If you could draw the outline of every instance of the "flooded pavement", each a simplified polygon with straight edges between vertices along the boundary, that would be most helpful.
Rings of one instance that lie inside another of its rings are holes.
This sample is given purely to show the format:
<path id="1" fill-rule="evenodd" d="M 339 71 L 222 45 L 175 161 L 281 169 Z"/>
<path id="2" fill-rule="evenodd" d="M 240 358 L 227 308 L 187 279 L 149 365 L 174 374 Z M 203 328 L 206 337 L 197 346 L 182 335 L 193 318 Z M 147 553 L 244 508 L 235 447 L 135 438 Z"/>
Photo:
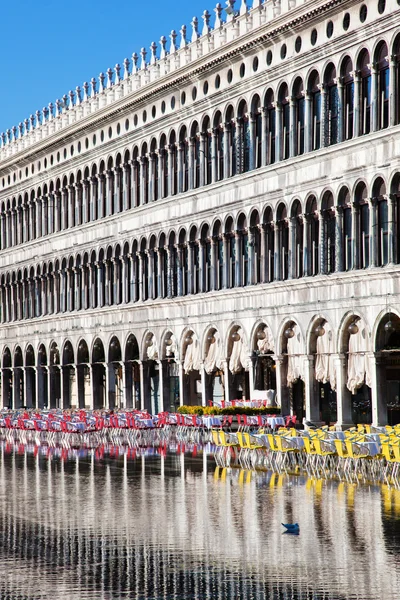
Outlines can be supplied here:
<path id="1" fill-rule="evenodd" d="M 56 454 L 48 449 L 3 444 L 0 456 L 0 599 L 115 600 L 129 598 L 137 600 L 312 599 L 398 600 L 400 579 L 400 490 L 383 485 L 367 485 L 270 473 L 217 468 L 210 447 L 173 445 L 168 448 L 144 449 L 134 453 L 125 448 L 97 452 L 90 450 Z M 300 523 L 300 536 L 283 534 L 282 523 Z"/>

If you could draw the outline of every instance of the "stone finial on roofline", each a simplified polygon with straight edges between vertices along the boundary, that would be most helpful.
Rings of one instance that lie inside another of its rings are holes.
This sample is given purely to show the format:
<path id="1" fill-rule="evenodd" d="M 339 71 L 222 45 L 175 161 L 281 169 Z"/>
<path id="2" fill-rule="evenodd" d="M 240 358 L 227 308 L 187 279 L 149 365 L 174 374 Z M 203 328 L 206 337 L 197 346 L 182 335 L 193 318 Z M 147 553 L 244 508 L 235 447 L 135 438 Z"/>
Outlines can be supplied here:
<path id="1" fill-rule="evenodd" d="M 197 41 L 199 37 L 198 28 L 198 19 L 195 15 L 192 20 L 191 22 L 192 30 L 192 35 L 191 40 L 192 42 L 196 42 Z"/>
<path id="2" fill-rule="evenodd" d="M 128 79 L 130 75 L 129 70 L 130 64 L 130 60 L 127 58 L 125 58 L 123 62 L 124 66 L 124 72 L 123 79 L 126 80 Z"/>

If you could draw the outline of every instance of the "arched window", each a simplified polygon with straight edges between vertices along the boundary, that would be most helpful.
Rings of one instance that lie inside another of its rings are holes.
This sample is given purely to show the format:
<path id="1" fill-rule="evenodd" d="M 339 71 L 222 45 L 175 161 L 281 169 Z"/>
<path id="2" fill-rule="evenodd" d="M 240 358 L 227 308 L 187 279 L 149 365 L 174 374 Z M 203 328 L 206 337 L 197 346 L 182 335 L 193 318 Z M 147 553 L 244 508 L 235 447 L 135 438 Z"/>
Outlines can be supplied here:
<path id="1" fill-rule="evenodd" d="M 301 78 L 297 78 L 293 87 L 293 96 L 295 105 L 294 148 L 294 152 L 295 156 L 303 154 L 305 149 L 304 138 L 305 130 L 304 132 L 305 118 L 305 100 L 304 95 L 303 82 Z"/>
<path id="2" fill-rule="evenodd" d="M 278 125 L 280 133 L 280 157 L 277 157 L 283 160 L 289 158 L 290 154 L 290 107 L 288 99 L 288 88 L 286 84 L 282 84 L 279 92 L 278 101 L 278 112 L 280 117 L 280 121 Z"/>
<path id="3" fill-rule="evenodd" d="M 311 142 L 310 146 L 312 150 L 316 150 L 320 148 L 321 140 L 321 96 L 319 83 L 319 76 L 317 72 L 313 71 L 309 80 L 309 90 L 311 97 L 311 119 L 310 126 Z"/>
<path id="4" fill-rule="evenodd" d="M 239 104 L 235 133 L 235 144 L 236 164 L 235 173 L 243 173 L 248 171 L 250 167 L 250 132 L 247 104 L 243 101 Z"/>
<path id="5" fill-rule="evenodd" d="M 296 201 L 292 208 L 292 217 L 294 220 L 294 237 L 293 241 L 294 247 L 290 250 L 293 254 L 293 270 L 294 268 L 293 277 L 298 278 L 303 276 L 303 247 L 304 243 L 303 234 L 303 224 L 302 209 L 300 201 Z"/>
<path id="6" fill-rule="evenodd" d="M 179 158 L 178 162 L 179 172 L 178 192 L 186 192 L 189 188 L 189 157 L 187 136 L 187 132 L 186 127 L 183 127 L 180 132 L 179 140 L 180 138 L 178 153 L 179 151 Z"/>
<path id="7" fill-rule="evenodd" d="M 308 266 L 309 265 L 307 274 L 311 275 L 315 275 L 319 273 L 319 219 L 317 209 L 317 202 L 315 197 L 312 196 L 307 200 L 306 209 L 307 226 L 308 230 L 306 234 L 308 239 L 307 240 L 308 255 L 306 258 Z"/>
<path id="8" fill-rule="evenodd" d="M 375 57 L 376 55 L 377 83 L 378 88 L 377 91 L 377 128 L 382 129 L 388 127 L 389 123 L 389 73 L 388 50 L 386 43 L 381 43 L 378 48 Z"/>
<path id="9" fill-rule="evenodd" d="M 237 230 L 235 238 L 236 270 L 236 286 L 244 286 L 249 284 L 249 263 L 248 240 L 248 234 L 247 221 L 245 215 L 241 214 L 238 219 L 237 224 Z"/>
<path id="10" fill-rule="evenodd" d="M 155 201 L 158 199 L 159 187 L 159 157 L 157 151 L 157 143 L 155 139 L 152 139 L 150 146 L 149 169 L 149 202 Z"/>
<path id="11" fill-rule="evenodd" d="M 224 132 L 222 122 L 222 114 L 218 111 L 214 118 L 214 123 L 213 123 L 215 139 L 215 158 L 216 180 L 219 181 L 224 178 Z"/>
<path id="12" fill-rule="evenodd" d="M 350 193 L 347 188 L 342 188 L 342 189 L 339 195 L 339 206 L 343 213 L 342 245 L 342 250 L 343 254 L 341 263 L 344 270 L 347 271 L 353 269 L 353 257 L 352 244 L 353 240 L 352 238 L 353 232 L 352 221 L 353 219 Z"/>
<path id="13" fill-rule="evenodd" d="M 382 178 L 378 178 L 374 184 L 372 195 L 373 197 L 373 205 L 372 210 L 377 210 L 377 237 L 376 241 L 377 247 L 377 266 L 383 266 L 389 263 L 389 259 L 388 253 L 389 247 L 388 239 L 389 235 L 389 228 L 388 205 L 386 193 L 386 185 Z"/>
<path id="14" fill-rule="evenodd" d="M 277 221 L 275 230 L 277 237 L 275 240 L 275 267 L 274 271 L 276 280 L 284 280 L 288 278 L 288 253 L 289 245 L 288 226 L 286 206 L 283 204 L 279 204 L 277 211 Z"/>
<path id="15" fill-rule="evenodd" d="M 274 100 L 274 95 L 272 90 L 268 90 L 265 101 L 266 119 L 267 153 L 267 164 L 271 164 L 275 163 L 276 151 L 275 147 L 276 145 L 276 112 Z"/>
<path id="16" fill-rule="evenodd" d="M 261 106 L 260 99 L 257 94 L 252 100 L 251 119 L 250 125 L 251 127 L 250 137 L 253 141 L 252 154 L 252 164 L 250 164 L 250 168 L 257 168 L 261 167 L 262 161 L 262 125 Z"/>
<path id="17" fill-rule="evenodd" d="M 231 217 L 228 217 L 225 226 L 226 247 L 227 249 L 226 257 L 224 257 L 224 261 L 226 261 L 227 277 L 227 287 L 231 288 L 235 287 L 236 283 L 235 270 L 236 259 L 235 246 L 235 240 L 233 220 Z"/>
<path id="18" fill-rule="evenodd" d="M 359 215 L 359 225 L 358 230 L 359 242 L 356 246 L 356 252 L 359 248 L 358 263 L 353 266 L 356 268 L 368 268 L 370 265 L 370 208 L 367 196 L 367 190 L 365 185 L 361 182 L 357 186 L 355 193 L 355 204 L 358 209 Z"/>
<path id="19" fill-rule="evenodd" d="M 214 246 L 215 258 L 215 289 L 219 290 L 223 288 L 224 280 L 224 247 L 221 221 L 217 221 L 214 225 L 213 232 L 213 237 L 215 242 Z"/>
<path id="20" fill-rule="evenodd" d="M 325 72 L 325 80 L 327 109 L 326 120 L 326 145 L 332 145 L 338 143 L 338 124 L 339 102 L 338 90 L 336 82 L 336 67 L 331 63 L 328 66 Z"/>
<path id="21" fill-rule="evenodd" d="M 360 55 L 358 65 L 361 77 L 360 88 L 360 135 L 368 134 L 371 130 L 371 73 L 369 65 L 370 61 L 368 50 L 363 50 Z"/>
<path id="22" fill-rule="evenodd" d="M 323 237 L 325 246 L 324 257 L 324 272 L 329 273 L 335 272 L 336 251 L 335 250 L 335 240 L 336 218 L 334 210 L 334 201 L 331 192 L 326 192 L 322 200 L 322 222 L 319 226 L 324 226 L 324 235 Z"/>
<path id="23" fill-rule="evenodd" d="M 260 222 L 258 210 L 254 210 L 251 214 L 250 219 L 249 239 L 248 243 L 249 265 L 249 274 L 248 278 L 249 284 L 256 284 L 261 282 L 261 247 Z"/>

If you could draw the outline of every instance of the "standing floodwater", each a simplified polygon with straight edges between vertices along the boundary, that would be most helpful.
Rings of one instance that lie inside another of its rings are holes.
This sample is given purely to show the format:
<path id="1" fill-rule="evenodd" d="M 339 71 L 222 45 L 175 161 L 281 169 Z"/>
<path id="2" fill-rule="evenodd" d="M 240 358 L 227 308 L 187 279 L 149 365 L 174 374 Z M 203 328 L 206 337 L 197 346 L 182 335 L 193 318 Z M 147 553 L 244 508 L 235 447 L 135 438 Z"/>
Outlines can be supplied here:
<path id="1" fill-rule="evenodd" d="M 0 460 L 0 599 L 20 600 L 45 598 L 51 600 L 185 599 L 202 600 L 321 599 L 398 600 L 400 587 L 400 491 L 383 485 L 369 486 L 246 471 L 216 469 L 212 456 L 195 447 L 185 454 L 178 445 L 165 455 L 160 449 L 146 452 L 146 456 L 127 456 L 127 449 L 59 457 L 44 448 L 11 448 L 4 444 Z M 285 535 L 281 523 L 299 522 L 300 536 Z"/>

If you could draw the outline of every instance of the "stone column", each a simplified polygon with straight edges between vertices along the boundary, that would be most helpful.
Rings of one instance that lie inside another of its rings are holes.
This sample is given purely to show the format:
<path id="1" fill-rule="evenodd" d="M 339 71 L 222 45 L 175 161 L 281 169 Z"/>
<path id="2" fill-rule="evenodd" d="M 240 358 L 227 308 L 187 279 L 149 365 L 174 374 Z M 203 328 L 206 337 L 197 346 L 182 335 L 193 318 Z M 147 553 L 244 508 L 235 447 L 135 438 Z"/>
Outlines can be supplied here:
<path id="1" fill-rule="evenodd" d="M 268 163 L 268 110 L 266 107 L 262 107 L 261 112 L 262 117 L 261 130 L 262 128 L 261 134 L 262 138 L 261 145 L 261 166 L 266 166 Z"/>
<path id="2" fill-rule="evenodd" d="M 261 254 L 260 258 L 261 264 L 261 282 L 264 283 L 269 281 L 269 266 L 268 262 L 267 233 L 266 229 L 267 225 L 263 223 L 258 226 L 260 232 L 261 250 L 260 254 Z"/>
<path id="3" fill-rule="evenodd" d="M 75 282 L 75 300 L 74 304 L 75 310 L 81 310 L 82 306 L 81 305 L 81 286 L 80 269 L 78 268 L 73 268 L 72 270 L 74 274 Z"/>
<path id="4" fill-rule="evenodd" d="M 359 238 L 358 234 L 359 228 L 359 205 L 352 201 L 352 264 L 352 269 L 359 269 L 359 263 L 360 265 L 359 258 L 360 254 L 359 253 Z"/>
<path id="5" fill-rule="evenodd" d="M 137 289 L 137 284 L 136 286 L 138 274 L 136 267 L 136 257 L 129 253 L 128 257 L 131 263 L 131 270 L 130 268 L 131 275 L 131 279 L 130 283 L 131 289 L 131 298 L 132 302 L 137 302 L 138 300 Z"/>
<path id="6" fill-rule="evenodd" d="M 90 218 L 89 209 L 89 181 L 85 179 L 84 181 L 83 179 L 82 190 L 82 222 L 85 223 L 89 222 Z"/>
<path id="7" fill-rule="evenodd" d="M 125 211 L 130 208 L 130 167 L 129 163 L 124 163 L 123 166 L 122 190 L 122 210 Z"/>
<path id="8" fill-rule="evenodd" d="M 184 184 L 183 186 L 184 178 L 184 163 L 183 158 L 184 146 L 183 142 L 179 142 L 177 146 L 177 188 L 176 192 L 181 194 L 184 190 Z"/>
<path id="9" fill-rule="evenodd" d="M 122 296 L 121 300 L 122 304 L 126 304 L 128 301 L 129 294 L 128 289 L 128 260 L 127 256 L 123 255 L 121 258 L 122 262 Z"/>
<path id="10" fill-rule="evenodd" d="M 353 76 L 354 84 L 354 96 L 353 119 L 353 137 L 358 137 L 360 134 L 360 87 L 361 79 L 359 71 L 354 71 L 349 75 Z"/>
<path id="11" fill-rule="evenodd" d="M 334 80 L 337 84 L 338 102 L 338 143 L 340 143 L 345 139 L 344 130 L 344 93 L 343 78 L 339 77 Z"/>
<path id="12" fill-rule="evenodd" d="M 235 233 L 235 287 L 241 287 L 244 285 L 243 278 L 242 257 L 243 259 L 242 250 L 243 239 L 241 233 L 242 232 L 237 231 Z"/>
<path id="13" fill-rule="evenodd" d="M 396 226 L 396 220 L 395 203 L 397 199 L 397 196 L 393 194 L 389 194 L 387 197 L 388 207 L 388 264 L 392 264 L 397 262 L 397 249 Z"/>
<path id="14" fill-rule="evenodd" d="M 372 421 L 372 425 L 377 426 L 386 426 L 388 421 L 387 414 L 387 391 L 386 370 L 384 364 L 384 360 L 380 352 L 372 353 L 366 353 L 366 360 L 369 360 L 371 376 Z"/>
<path id="15" fill-rule="evenodd" d="M 145 405 L 145 399 L 144 378 L 144 368 L 143 361 L 138 361 L 140 370 L 140 409 L 144 411 Z"/>
<path id="16" fill-rule="evenodd" d="M 296 109 L 295 99 L 291 96 L 286 98 L 289 104 L 289 113 L 290 117 L 289 132 L 289 156 L 292 157 L 296 156 L 297 140 L 297 129 L 296 116 L 296 112 L 295 107 Z"/>
<path id="17" fill-rule="evenodd" d="M 327 128 L 328 124 L 327 111 L 327 92 L 325 84 L 322 83 L 317 86 L 320 90 L 321 113 L 320 120 L 321 124 L 320 129 L 320 147 L 322 148 L 328 145 L 328 141 Z"/>
<path id="18" fill-rule="evenodd" d="M 206 384 L 206 377 L 207 375 L 205 371 L 204 364 L 202 361 L 200 368 L 201 384 L 202 407 L 208 406 L 207 405 L 207 401 Z"/>
<path id="19" fill-rule="evenodd" d="M 276 161 L 279 162 L 282 158 L 282 146 L 283 148 L 282 139 L 283 135 L 282 118 L 282 106 L 280 102 L 276 102 L 276 110 L 275 108 L 276 116 L 276 130 L 275 147 L 275 151 Z"/>
<path id="20" fill-rule="evenodd" d="M 138 206 L 139 200 L 137 192 L 138 187 L 137 184 L 138 171 L 137 166 L 137 160 L 133 158 L 130 162 L 131 170 L 130 182 L 131 190 L 131 208 Z"/>
<path id="21" fill-rule="evenodd" d="M 194 294 L 194 282 L 195 278 L 194 269 L 194 254 L 195 242 L 189 240 L 188 245 L 188 287 L 187 294 Z"/>
<path id="22" fill-rule="evenodd" d="M 203 240 L 198 240 L 199 254 L 199 269 L 200 273 L 199 282 L 199 290 L 196 291 L 202 293 L 205 291 L 206 272 L 205 274 L 206 267 L 205 254 L 205 246 Z"/>
<path id="23" fill-rule="evenodd" d="M 103 307 L 105 303 L 105 301 L 103 291 L 103 284 L 104 274 L 103 263 L 102 261 L 98 261 L 96 262 L 97 272 L 97 277 L 98 291 L 97 295 L 98 299 L 98 307 Z"/>
<path id="24" fill-rule="evenodd" d="M 104 174 L 100 173 L 99 173 L 97 177 L 98 182 L 97 185 L 97 219 L 103 218 L 105 216 L 105 212 L 104 189 L 104 184 L 105 178 Z"/>
<path id="25" fill-rule="evenodd" d="M 155 198 L 155 155 L 152 151 L 149 155 L 148 170 L 148 202 L 154 202 Z"/>
<path id="26" fill-rule="evenodd" d="M 75 225 L 77 226 L 82 224 L 83 220 L 82 199 L 83 191 L 83 187 L 81 183 L 76 183 L 75 186 L 75 203 L 74 207 L 75 211 Z"/>
<path id="27" fill-rule="evenodd" d="M 230 260 L 229 253 L 229 236 L 223 233 L 223 254 L 224 258 L 223 269 L 223 288 L 228 290 L 230 283 L 230 266 L 229 264 Z"/>
<path id="28" fill-rule="evenodd" d="M 68 228 L 68 191 L 66 187 L 64 187 L 61 191 L 61 229 L 64 230 Z"/>
<path id="29" fill-rule="evenodd" d="M 188 155 L 189 169 L 188 178 L 189 190 L 194 189 L 195 185 L 195 138 L 191 137 L 189 139 L 189 151 Z"/>
<path id="30" fill-rule="evenodd" d="M 304 119 L 304 152 L 307 153 L 312 150 L 312 100 L 310 92 L 307 90 L 302 92 L 304 96 L 305 100 Z"/>
<path id="31" fill-rule="evenodd" d="M 229 363 L 229 359 L 227 359 L 223 361 L 224 378 L 224 398 L 225 402 L 230 402 L 230 378 Z"/>
<path id="32" fill-rule="evenodd" d="M 292 279 L 296 278 L 297 273 L 296 272 L 296 224 L 297 218 L 292 216 L 289 220 L 289 241 L 288 264 L 288 279 Z"/>
<path id="33" fill-rule="evenodd" d="M 274 252 L 274 278 L 276 282 L 282 280 L 282 255 L 281 232 L 281 224 L 278 222 L 274 222 L 273 227 L 274 225 L 274 237 L 275 245 Z"/>
<path id="34" fill-rule="evenodd" d="M 337 407 L 337 418 L 336 429 L 342 430 L 347 429 L 353 425 L 352 412 L 352 407 L 351 394 L 347 387 L 347 362 L 346 355 L 342 354 L 338 354 L 333 357 L 334 366 L 336 373 L 336 385 Z"/>
<path id="35" fill-rule="evenodd" d="M 319 396 L 318 383 L 315 378 L 315 357 L 312 355 L 304 356 L 305 391 L 306 419 L 318 425 L 321 423 L 320 413 Z"/>
<path id="36" fill-rule="evenodd" d="M 183 296 L 183 246 L 184 245 L 180 244 L 176 246 L 177 268 L 177 296 Z"/>
<path id="37" fill-rule="evenodd" d="M 163 261 L 163 249 L 159 248 L 158 248 L 157 252 L 158 270 L 157 268 L 158 273 L 157 278 L 158 276 L 158 285 L 157 283 L 158 291 L 158 297 L 161 298 L 165 297 L 165 291 L 163 288 L 163 266 L 164 268 Z"/>
<path id="38" fill-rule="evenodd" d="M 335 225 L 335 272 L 340 272 L 344 270 L 344 261 L 343 232 L 343 207 L 339 205 L 335 207 L 336 214 Z"/>
<path id="39" fill-rule="evenodd" d="M 109 216 L 113 214 L 113 198 L 114 178 L 114 174 L 112 170 L 107 170 L 105 175 L 106 177 L 106 187 L 105 210 L 105 216 Z"/>
<path id="40" fill-rule="evenodd" d="M 140 158 L 140 205 L 143 205 L 147 203 L 147 159 L 145 155 Z"/>
<path id="41" fill-rule="evenodd" d="M 247 281 L 243 281 L 243 285 L 253 285 L 256 283 L 256 279 L 255 272 L 256 274 L 255 256 L 255 242 L 254 227 L 250 226 L 248 229 L 248 274 Z"/>
<path id="42" fill-rule="evenodd" d="M 368 65 L 370 69 L 371 73 L 371 131 L 377 131 L 379 128 L 379 116 L 378 112 L 379 110 L 378 87 L 378 73 L 376 63 L 372 63 Z"/>
<path id="43" fill-rule="evenodd" d="M 76 184 L 71 184 L 68 186 L 69 192 L 68 215 L 68 224 L 69 228 L 75 226 L 75 207 L 77 191 L 75 185 Z"/>
<path id="44" fill-rule="evenodd" d="M 370 216 L 369 221 L 369 241 L 370 263 L 370 267 L 376 267 L 378 263 L 378 248 L 377 244 L 378 240 L 377 221 L 377 198 L 368 198 Z"/>
<path id="45" fill-rule="evenodd" d="M 178 365 L 179 385 L 179 405 L 183 407 L 184 401 L 184 397 L 183 376 L 184 375 L 183 368 L 183 363 L 180 359 L 175 359 L 176 364 Z"/>
<path id="46" fill-rule="evenodd" d="M 90 386 L 91 392 L 90 397 L 90 401 L 89 410 L 93 410 L 95 406 L 95 389 L 94 382 L 95 372 L 94 368 L 92 364 L 89 364 L 90 376 Z"/>
<path id="47" fill-rule="evenodd" d="M 211 182 L 214 183 L 218 180 L 218 150 L 217 146 L 218 134 L 218 128 L 212 128 L 212 136 L 211 151 L 212 155 L 211 160 Z"/>
<path id="48" fill-rule="evenodd" d="M 61 194 L 60 190 L 56 190 L 54 193 L 54 232 L 59 232 L 61 229 Z"/>
<path id="49" fill-rule="evenodd" d="M 105 268 L 105 305 L 110 307 L 111 303 L 111 285 L 112 287 L 110 268 L 110 262 L 107 258 L 104 262 Z"/>
<path id="50" fill-rule="evenodd" d="M 143 253 L 138 251 L 137 256 L 138 254 L 139 264 L 139 277 L 138 275 L 139 283 L 139 301 L 141 301 L 145 300 L 143 292 L 143 275 L 144 271 L 143 266 Z"/>
<path id="51" fill-rule="evenodd" d="M 120 167 L 116 166 L 113 171 L 114 173 L 114 190 L 113 205 L 112 214 L 120 213 L 122 209 L 121 200 L 121 187 L 122 189 L 121 176 L 122 172 Z"/>
<path id="52" fill-rule="evenodd" d="M 92 176 L 90 179 L 90 184 L 91 188 L 90 193 L 90 221 L 95 221 L 97 217 L 97 198 L 98 186 L 97 188 L 98 181 L 96 176 Z"/>
<path id="53" fill-rule="evenodd" d="M 214 291 L 218 289 L 217 281 L 218 281 L 217 265 L 218 265 L 217 259 L 218 245 L 218 237 L 212 236 L 210 242 L 211 240 L 211 274 L 210 291 Z"/>
<path id="54" fill-rule="evenodd" d="M 256 116 L 252 113 L 250 114 L 249 123 L 250 144 L 249 155 L 249 170 L 252 170 L 256 168 Z"/>
<path id="55" fill-rule="evenodd" d="M 207 179 L 206 178 L 206 168 L 207 164 L 206 157 L 206 145 L 207 133 L 201 132 L 200 135 L 200 187 L 203 187 L 206 183 Z"/>
<path id="56" fill-rule="evenodd" d="M 397 104 L 397 91 L 398 87 L 397 76 L 397 57 L 394 55 L 390 55 L 389 60 L 389 126 L 393 126 L 398 123 Z"/>
<path id="57" fill-rule="evenodd" d="M 174 186 L 174 164 L 175 156 L 174 152 L 176 147 L 172 144 L 168 146 L 168 151 L 167 149 L 168 155 L 168 190 L 167 195 L 170 196 L 174 195 L 175 191 Z"/>
<path id="58" fill-rule="evenodd" d="M 326 235 L 326 216 L 325 211 L 320 210 L 318 215 L 319 221 L 319 238 L 318 242 L 319 258 L 319 274 L 327 274 L 327 258 Z"/>
<path id="59" fill-rule="evenodd" d="M 232 173 L 231 158 L 231 151 L 230 153 L 231 145 L 231 137 L 232 127 L 230 122 L 226 122 L 224 125 L 224 178 L 230 177 Z"/>
<path id="60" fill-rule="evenodd" d="M 46 236 L 48 233 L 48 227 L 47 229 L 48 223 L 48 198 L 47 196 L 43 196 L 41 200 L 42 200 L 42 236 Z"/>

